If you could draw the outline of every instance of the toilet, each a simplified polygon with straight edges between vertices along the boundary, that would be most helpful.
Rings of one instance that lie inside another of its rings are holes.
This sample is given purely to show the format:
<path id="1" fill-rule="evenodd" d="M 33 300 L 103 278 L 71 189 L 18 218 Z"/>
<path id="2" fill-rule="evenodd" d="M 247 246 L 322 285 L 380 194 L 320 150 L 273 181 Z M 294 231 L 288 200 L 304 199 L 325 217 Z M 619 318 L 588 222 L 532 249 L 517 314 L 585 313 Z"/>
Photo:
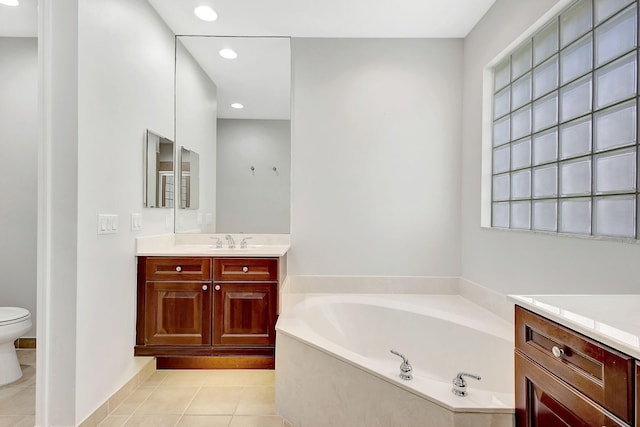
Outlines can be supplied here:
<path id="1" fill-rule="evenodd" d="M 22 377 L 22 373 L 14 345 L 14 341 L 30 330 L 32 325 L 30 312 L 27 309 L 15 307 L 0 307 L 0 386 L 14 382 Z"/>

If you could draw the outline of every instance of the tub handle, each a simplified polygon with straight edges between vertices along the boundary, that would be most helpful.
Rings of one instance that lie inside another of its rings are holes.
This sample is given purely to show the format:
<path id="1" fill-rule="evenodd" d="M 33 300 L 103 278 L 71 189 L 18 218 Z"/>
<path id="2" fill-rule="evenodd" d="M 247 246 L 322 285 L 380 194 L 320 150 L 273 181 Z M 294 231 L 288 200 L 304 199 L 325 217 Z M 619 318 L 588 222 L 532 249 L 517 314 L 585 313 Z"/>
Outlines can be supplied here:
<path id="1" fill-rule="evenodd" d="M 467 384 L 463 377 L 467 377 L 472 378 L 476 380 L 481 380 L 481 376 L 463 372 L 459 372 L 453 380 L 453 386 L 452 391 L 456 396 L 464 397 L 468 394 L 466 390 Z"/>
<path id="2" fill-rule="evenodd" d="M 400 371 L 399 377 L 404 380 L 412 380 L 412 371 L 413 369 L 409 362 L 409 360 L 402 354 L 392 349 L 393 350 L 390 350 L 391 353 L 398 356 L 402 358 L 403 360 L 402 364 L 400 366 Z"/>

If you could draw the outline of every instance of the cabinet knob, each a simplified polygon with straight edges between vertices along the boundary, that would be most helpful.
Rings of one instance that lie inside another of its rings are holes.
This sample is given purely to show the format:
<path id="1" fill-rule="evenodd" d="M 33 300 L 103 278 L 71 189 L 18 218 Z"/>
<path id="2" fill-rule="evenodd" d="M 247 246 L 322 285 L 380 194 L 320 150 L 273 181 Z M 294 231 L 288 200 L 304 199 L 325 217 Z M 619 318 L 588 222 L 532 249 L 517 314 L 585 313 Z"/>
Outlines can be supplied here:
<path id="1" fill-rule="evenodd" d="M 217 291 L 221 289 L 220 285 L 215 285 L 215 290 Z"/>
<path id="2" fill-rule="evenodd" d="M 552 351 L 553 355 L 557 358 L 560 358 L 564 356 L 565 355 L 565 351 L 562 349 L 556 346 L 554 346 L 552 347 Z"/>
<path id="3" fill-rule="evenodd" d="M 207 285 L 203 285 L 202 288 L 202 290 L 206 291 L 208 288 L 208 286 Z"/>
<path id="4" fill-rule="evenodd" d="M 181 272 L 182 271 L 182 267 L 181 266 L 177 266 L 175 270 L 178 272 Z"/>
<path id="5" fill-rule="evenodd" d="M 242 270 L 245 274 L 246 273 L 249 271 L 249 268 L 246 266 L 244 266 Z"/>

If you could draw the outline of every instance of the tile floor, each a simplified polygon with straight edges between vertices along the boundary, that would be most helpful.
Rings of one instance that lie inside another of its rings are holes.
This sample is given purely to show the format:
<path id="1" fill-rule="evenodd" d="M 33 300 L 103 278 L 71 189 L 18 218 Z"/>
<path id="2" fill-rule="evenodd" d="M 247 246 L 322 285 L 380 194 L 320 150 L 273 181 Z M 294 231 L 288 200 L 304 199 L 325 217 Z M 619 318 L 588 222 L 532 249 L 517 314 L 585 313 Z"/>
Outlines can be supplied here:
<path id="1" fill-rule="evenodd" d="M 136 426 L 173 427 L 196 426 L 219 427 L 280 427 L 288 425 L 275 411 L 274 382 L 276 373 L 271 370 L 162 370 L 156 372 L 117 407 L 110 414 L 99 426 L 104 427 Z M 17 382 L 0 388 L 0 427 L 26 427 L 34 425 L 35 389 L 35 350 L 18 350 L 24 376 Z"/>

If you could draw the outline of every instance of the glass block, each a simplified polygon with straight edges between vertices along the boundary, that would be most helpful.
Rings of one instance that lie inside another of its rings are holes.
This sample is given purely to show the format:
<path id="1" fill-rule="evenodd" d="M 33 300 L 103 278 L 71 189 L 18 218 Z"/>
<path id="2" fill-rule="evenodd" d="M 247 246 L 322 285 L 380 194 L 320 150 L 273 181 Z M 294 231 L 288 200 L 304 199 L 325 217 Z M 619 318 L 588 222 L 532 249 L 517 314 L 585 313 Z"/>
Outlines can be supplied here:
<path id="1" fill-rule="evenodd" d="M 561 78 L 561 83 L 563 84 L 568 82 L 579 76 L 589 72 L 592 68 L 593 51 L 592 50 L 592 39 L 591 34 L 589 34 L 575 44 L 561 52 L 560 58 Z"/>
<path id="2" fill-rule="evenodd" d="M 496 227 L 509 228 L 509 219 L 510 205 L 507 201 L 507 203 L 493 203 L 492 210 L 492 226 Z"/>
<path id="3" fill-rule="evenodd" d="M 595 151 L 601 151 L 622 146 L 633 144 L 636 142 L 636 101 L 631 101 L 599 112 L 594 115 L 594 123 Z"/>
<path id="4" fill-rule="evenodd" d="M 510 141 L 510 117 L 508 116 L 499 120 L 494 123 L 493 138 L 493 145 L 496 146 L 501 145 Z"/>
<path id="5" fill-rule="evenodd" d="M 522 168 L 527 167 L 531 165 L 531 139 L 526 139 L 521 141 L 513 143 L 511 147 L 511 153 L 512 157 L 511 164 L 511 169 L 513 170 Z"/>
<path id="6" fill-rule="evenodd" d="M 636 189 L 636 148 L 615 151 L 612 153 L 607 153 L 596 156 L 594 160 L 595 164 L 594 172 L 595 188 L 595 192 L 599 194 L 615 192 L 634 192 Z"/>
<path id="7" fill-rule="evenodd" d="M 510 109 L 510 100 L 511 92 L 509 86 L 494 96 L 494 119 L 500 117 L 504 116 L 505 114 L 509 113 Z"/>
<path id="8" fill-rule="evenodd" d="M 531 69 L 532 63 L 532 45 L 531 40 L 517 49 L 512 55 L 512 81 L 524 74 Z"/>
<path id="9" fill-rule="evenodd" d="M 596 0 L 595 5 L 595 9 L 596 23 L 599 23 L 616 13 L 624 7 L 628 5 L 634 1 L 632 0 Z"/>
<path id="10" fill-rule="evenodd" d="M 533 194 L 534 198 L 540 198 L 557 197 L 557 183 L 558 179 L 557 174 L 557 165 L 555 165 L 541 167 L 533 169 Z"/>
<path id="11" fill-rule="evenodd" d="M 589 75 L 561 89 L 560 94 L 561 103 L 560 120 L 562 121 L 566 121 L 585 114 L 591 111 L 592 105 L 592 77 Z"/>
<path id="12" fill-rule="evenodd" d="M 533 126 L 534 132 L 541 130 L 556 124 L 558 120 L 558 96 L 557 91 L 551 94 L 534 102 L 533 106 L 534 124 Z"/>
<path id="13" fill-rule="evenodd" d="M 572 7 L 562 14 L 560 18 L 561 46 L 564 47 L 584 34 L 592 28 L 592 13 L 591 0 L 581 0 Z"/>
<path id="14" fill-rule="evenodd" d="M 537 98 L 557 88 L 559 79 L 558 72 L 558 57 L 557 55 L 535 68 L 533 72 L 533 88 L 534 98 Z"/>
<path id="15" fill-rule="evenodd" d="M 635 4 L 595 30 L 595 45 L 596 65 L 598 66 L 628 51 L 637 45 L 637 9 Z"/>
<path id="16" fill-rule="evenodd" d="M 511 191 L 511 195 L 512 199 L 531 198 L 531 174 L 530 170 L 524 170 L 522 171 L 512 173 Z"/>
<path id="17" fill-rule="evenodd" d="M 534 36 L 533 43 L 534 65 L 537 65 L 558 51 L 558 20 L 554 18 L 554 21 L 541 30 L 539 33 Z"/>
<path id="18" fill-rule="evenodd" d="M 554 128 L 553 130 L 538 134 L 533 136 L 533 164 L 537 165 L 557 160 L 557 156 L 558 136 L 557 132 Z"/>
<path id="19" fill-rule="evenodd" d="M 512 139 L 518 139 L 531 133 L 531 110 L 530 106 L 528 106 L 511 114 L 512 132 Z"/>
<path id="20" fill-rule="evenodd" d="M 515 202 L 511 204 L 510 227 L 516 229 L 530 229 L 531 223 L 531 206 L 530 202 Z"/>
<path id="21" fill-rule="evenodd" d="M 596 71 L 596 83 L 595 88 L 596 108 L 600 108 L 605 106 L 631 97 L 636 94 L 636 86 L 637 64 L 636 53 L 634 52 Z"/>
<path id="22" fill-rule="evenodd" d="M 499 175 L 493 177 L 493 200 L 498 201 L 509 200 L 510 196 L 510 176 L 507 172 L 507 174 Z"/>
<path id="23" fill-rule="evenodd" d="M 560 195 L 565 196 L 586 195 L 591 194 L 591 188 L 592 184 L 591 177 L 591 158 L 589 157 L 573 161 L 561 163 L 560 168 Z"/>
<path id="24" fill-rule="evenodd" d="M 501 63 L 496 66 L 494 70 L 494 90 L 497 91 L 503 88 L 509 84 L 510 80 L 510 59 L 509 57 Z"/>
<path id="25" fill-rule="evenodd" d="M 493 158 L 493 173 L 499 173 L 508 171 L 510 167 L 510 145 L 505 146 L 500 148 L 494 149 Z"/>
<path id="26" fill-rule="evenodd" d="M 619 237 L 627 237 L 631 238 L 635 237 L 636 232 L 635 228 L 636 222 L 636 196 L 620 196 L 618 197 L 599 197 L 594 199 L 595 206 L 594 213 L 595 217 L 594 232 L 595 235 Z"/>
<path id="27" fill-rule="evenodd" d="M 572 121 L 564 124 L 560 126 L 560 158 L 564 159 L 586 154 L 591 152 L 592 140 L 592 127 L 591 116 Z"/>
<path id="28" fill-rule="evenodd" d="M 559 208 L 559 232 L 591 235 L 591 199 L 569 199 L 567 200 L 561 200 Z"/>
<path id="29" fill-rule="evenodd" d="M 553 200 L 541 200 L 533 202 L 533 222 L 532 227 L 534 230 L 547 231 L 557 231 L 557 201 Z"/>
<path id="30" fill-rule="evenodd" d="M 512 84 L 512 109 L 517 109 L 531 101 L 531 73 L 527 73 L 522 77 Z"/>

